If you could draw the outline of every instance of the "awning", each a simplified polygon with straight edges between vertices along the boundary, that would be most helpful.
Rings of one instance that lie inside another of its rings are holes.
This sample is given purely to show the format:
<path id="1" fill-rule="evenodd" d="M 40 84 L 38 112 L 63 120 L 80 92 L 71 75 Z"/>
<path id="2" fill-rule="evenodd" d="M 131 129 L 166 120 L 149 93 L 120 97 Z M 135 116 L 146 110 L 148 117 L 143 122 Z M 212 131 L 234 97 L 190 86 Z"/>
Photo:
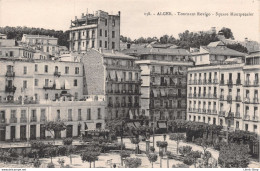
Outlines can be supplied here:
<path id="1" fill-rule="evenodd" d="M 164 96 L 165 96 L 165 90 L 163 89 L 159 90 L 161 91 L 161 95 Z"/>
<path id="2" fill-rule="evenodd" d="M 68 81 L 65 79 L 65 84 L 64 82 L 65 89 L 70 89 L 70 85 Z"/>
<path id="3" fill-rule="evenodd" d="M 110 75 L 112 80 L 115 80 L 115 71 L 110 71 Z"/>
<path id="4" fill-rule="evenodd" d="M 56 89 L 61 89 L 61 85 L 58 79 L 55 80 Z"/>
<path id="5" fill-rule="evenodd" d="M 166 123 L 162 122 L 160 123 L 159 121 L 158 126 L 160 128 L 167 128 Z"/>
<path id="6" fill-rule="evenodd" d="M 153 89 L 154 98 L 155 97 L 157 97 L 157 90 Z"/>
<path id="7" fill-rule="evenodd" d="M 121 81 L 122 78 L 121 73 L 122 72 L 118 72 L 117 75 L 119 81 Z"/>

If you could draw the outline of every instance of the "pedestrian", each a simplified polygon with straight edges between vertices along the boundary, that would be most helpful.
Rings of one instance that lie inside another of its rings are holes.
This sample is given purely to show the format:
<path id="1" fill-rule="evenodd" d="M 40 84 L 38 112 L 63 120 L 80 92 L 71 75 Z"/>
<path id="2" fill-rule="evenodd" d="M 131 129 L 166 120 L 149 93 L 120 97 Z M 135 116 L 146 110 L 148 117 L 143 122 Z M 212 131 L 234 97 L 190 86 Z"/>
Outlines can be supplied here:
<path id="1" fill-rule="evenodd" d="M 116 164 L 114 162 L 113 167 L 114 168 L 116 168 Z"/>

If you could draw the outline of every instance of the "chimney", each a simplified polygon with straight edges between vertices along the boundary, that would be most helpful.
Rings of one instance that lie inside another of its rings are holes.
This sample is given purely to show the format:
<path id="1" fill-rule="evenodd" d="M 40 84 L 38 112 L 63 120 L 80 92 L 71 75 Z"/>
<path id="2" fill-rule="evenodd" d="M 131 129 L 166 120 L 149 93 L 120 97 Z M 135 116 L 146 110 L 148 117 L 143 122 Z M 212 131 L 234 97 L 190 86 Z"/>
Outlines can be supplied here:
<path id="1" fill-rule="evenodd" d="M 248 38 L 246 36 L 245 41 L 246 42 L 248 42 Z"/>
<path id="2" fill-rule="evenodd" d="M 120 16 L 121 12 L 119 10 L 118 12 L 118 16 Z"/>
<path id="3" fill-rule="evenodd" d="M 84 13 L 83 12 L 81 17 L 83 18 L 84 17 Z"/>

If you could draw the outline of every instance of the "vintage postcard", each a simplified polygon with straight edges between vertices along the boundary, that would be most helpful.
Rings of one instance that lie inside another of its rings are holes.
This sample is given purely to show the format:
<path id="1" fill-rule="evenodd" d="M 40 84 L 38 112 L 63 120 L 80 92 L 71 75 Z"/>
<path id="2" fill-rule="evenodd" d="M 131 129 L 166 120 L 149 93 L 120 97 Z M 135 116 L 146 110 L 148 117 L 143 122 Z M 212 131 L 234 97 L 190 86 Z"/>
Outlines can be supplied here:
<path id="1" fill-rule="evenodd" d="M 260 0 L 254 0 L 138 0 L 0 0 L 0 166 L 2 171 L 27 170 L 38 168 L 183 168 L 191 169 L 200 168 L 240 168 L 257 171 L 260 167 L 260 77 Z"/>

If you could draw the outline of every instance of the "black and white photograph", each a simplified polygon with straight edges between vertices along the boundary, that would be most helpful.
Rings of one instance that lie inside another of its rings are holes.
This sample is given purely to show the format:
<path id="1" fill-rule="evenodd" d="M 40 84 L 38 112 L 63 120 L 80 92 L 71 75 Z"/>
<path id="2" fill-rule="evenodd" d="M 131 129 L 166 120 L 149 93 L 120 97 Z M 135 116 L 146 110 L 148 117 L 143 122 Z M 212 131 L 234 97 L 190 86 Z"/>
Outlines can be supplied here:
<path id="1" fill-rule="evenodd" d="M 93 168 L 154 168 L 193 169 L 197 168 L 218 169 L 230 168 L 243 171 L 258 171 L 260 167 L 260 34 L 260 0 L 80 0 L 0 0 L 0 171 L 24 171 L 43 168 L 70 169 Z"/>

